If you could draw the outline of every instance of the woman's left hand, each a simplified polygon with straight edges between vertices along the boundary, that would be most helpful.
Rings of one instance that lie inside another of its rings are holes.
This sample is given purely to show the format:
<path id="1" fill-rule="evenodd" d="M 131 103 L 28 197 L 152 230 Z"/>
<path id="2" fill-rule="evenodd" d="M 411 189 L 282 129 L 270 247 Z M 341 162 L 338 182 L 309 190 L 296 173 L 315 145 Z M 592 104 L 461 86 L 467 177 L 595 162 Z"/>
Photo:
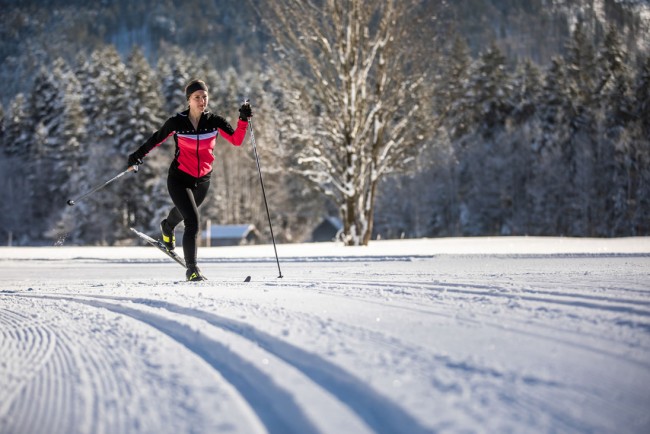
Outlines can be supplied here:
<path id="1" fill-rule="evenodd" d="M 240 114 L 238 118 L 244 121 L 248 121 L 253 115 L 251 106 L 249 102 L 245 102 L 240 108 L 239 111 Z"/>

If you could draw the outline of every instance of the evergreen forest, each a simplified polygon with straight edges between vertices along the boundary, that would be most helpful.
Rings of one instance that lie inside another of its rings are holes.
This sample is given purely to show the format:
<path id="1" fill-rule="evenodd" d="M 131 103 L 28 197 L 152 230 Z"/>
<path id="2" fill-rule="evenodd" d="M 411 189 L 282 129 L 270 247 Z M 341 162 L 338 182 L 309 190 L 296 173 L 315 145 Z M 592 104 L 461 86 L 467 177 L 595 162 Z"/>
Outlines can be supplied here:
<path id="1" fill-rule="evenodd" d="M 318 101 L 313 76 L 301 69 L 271 23 L 270 3 L 264 1 L 198 0 L 179 3 L 168 1 L 100 1 L 92 5 L 78 0 L 2 1 L 0 65 L 0 245 L 44 245 L 59 244 L 108 245 L 133 244 L 129 226 L 156 233 L 171 204 L 166 188 L 166 173 L 175 151 L 172 138 L 150 153 L 136 175 L 131 173 L 71 207 L 65 203 L 126 169 L 127 155 L 141 145 L 167 118 L 185 107 L 184 85 L 195 77 L 204 79 L 210 88 L 210 109 L 236 125 L 239 105 L 249 97 L 254 111 L 253 123 L 276 240 L 283 242 L 310 242 L 312 230 L 327 216 L 345 220 L 344 202 L 327 194 L 333 179 L 319 172 L 306 152 L 312 140 L 319 154 L 334 146 L 340 134 L 314 119 L 346 115 Z M 596 237 L 650 236 L 650 6 L 640 1 L 590 0 L 545 1 L 469 0 L 450 2 L 427 0 L 413 3 L 423 22 L 403 39 L 414 63 L 396 66 L 414 100 L 404 99 L 391 114 L 395 123 L 382 122 L 381 141 L 388 142 L 403 128 L 414 133 L 404 143 L 410 151 L 397 154 L 373 185 L 374 199 L 362 206 L 371 211 L 370 239 L 513 235 Z M 216 148 L 211 194 L 202 208 L 202 218 L 216 224 L 254 224 L 271 241 L 254 155 L 248 137 L 243 147 L 233 147 L 221 138 Z M 380 26 L 382 5 L 367 26 Z M 356 0 L 331 0 L 353 9 Z M 316 16 L 313 22 L 327 24 L 329 19 Z M 326 62 L 317 51 L 313 60 Z M 400 7 L 400 1 L 380 2 Z M 326 86 L 337 92 L 337 82 Z"/>

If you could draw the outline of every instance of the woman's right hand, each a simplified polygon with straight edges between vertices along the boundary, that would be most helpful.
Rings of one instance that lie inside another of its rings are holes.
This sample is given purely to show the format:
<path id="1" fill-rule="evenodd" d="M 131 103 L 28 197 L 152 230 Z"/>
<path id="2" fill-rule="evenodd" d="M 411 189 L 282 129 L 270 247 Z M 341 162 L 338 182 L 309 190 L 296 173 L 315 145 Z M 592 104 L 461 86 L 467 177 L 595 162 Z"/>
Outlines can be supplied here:
<path id="1" fill-rule="evenodd" d="M 128 156 L 128 167 L 135 166 L 143 164 L 143 160 L 142 159 L 137 153 L 136 151 Z"/>

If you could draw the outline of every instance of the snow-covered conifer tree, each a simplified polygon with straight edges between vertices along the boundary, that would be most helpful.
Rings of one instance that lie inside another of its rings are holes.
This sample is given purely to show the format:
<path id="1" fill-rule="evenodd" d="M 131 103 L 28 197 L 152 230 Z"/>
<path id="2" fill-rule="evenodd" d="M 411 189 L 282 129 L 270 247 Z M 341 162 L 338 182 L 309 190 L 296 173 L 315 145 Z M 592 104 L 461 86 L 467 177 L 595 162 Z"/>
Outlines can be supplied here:
<path id="1" fill-rule="evenodd" d="M 31 181 L 27 176 L 28 172 L 27 164 L 30 157 L 31 145 L 31 129 L 24 127 L 29 124 L 29 111 L 27 105 L 27 98 L 20 92 L 11 102 L 5 118 L 5 131 L 2 151 L 0 155 L 2 166 L 0 172 L 0 192 L 6 200 L 0 201 L 0 224 L 7 233 L 11 232 L 15 243 L 19 243 L 27 239 L 29 226 L 31 222 L 30 202 L 29 198 Z"/>
<path id="2" fill-rule="evenodd" d="M 507 69 L 505 57 L 497 45 L 493 45 L 480 56 L 468 85 L 468 91 L 472 95 L 470 106 L 473 110 L 474 123 L 478 125 L 482 134 L 489 136 L 494 130 L 502 127 L 507 117 L 513 109 L 511 81 Z"/>
<path id="3" fill-rule="evenodd" d="M 633 234 L 638 235 L 650 233 L 650 190 L 650 146 L 648 140 L 650 136 L 650 56 L 646 56 L 641 63 L 642 67 L 639 71 L 634 88 L 634 93 L 636 97 L 636 102 L 634 110 L 636 127 L 635 140 L 635 149 L 631 156 L 638 169 L 638 175 L 630 178 L 630 182 L 634 185 L 635 193 L 634 203 L 635 207 L 631 217 L 633 222 Z"/>
<path id="4" fill-rule="evenodd" d="M 53 228 L 64 207 L 69 187 L 68 182 L 80 163 L 80 148 L 85 138 L 85 118 L 80 101 L 81 89 L 72 72 L 64 60 L 59 58 L 49 67 L 43 67 L 37 76 L 30 98 L 30 109 L 32 116 L 29 125 L 36 127 L 31 142 L 31 152 L 25 162 L 30 183 L 31 217 L 32 238 L 40 239 L 48 231 Z M 24 123 L 21 128 L 28 128 Z"/>
<path id="5" fill-rule="evenodd" d="M 634 194 L 630 190 L 628 180 L 631 174 L 630 155 L 634 146 L 632 120 L 634 95 L 632 94 L 633 78 L 629 64 L 629 59 L 616 28 L 612 26 L 608 31 L 597 53 L 598 80 L 594 92 L 598 107 L 595 123 L 596 130 L 593 139 L 593 163 L 596 174 L 591 187 L 592 199 L 590 206 L 590 215 L 597 216 L 590 224 L 590 235 L 611 236 L 630 232 L 632 203 L 629 199 Z"/>
<path id="6" fill-rule="evenodd" d="M 192 64 L 188 60 L 188 55 L 184 53 L 177 47 L 170 47 L 160 58 L 157 67 L 158 74 L 162 83 L 162 90 L 164 101 L 166 111 L 170 114 L 180 111 L 187 107 L 184 88 L 190 80 L 194 78 L 191 71 L 188 71 L 188 66 Z"/>
<path id="7" fill-rule="evenodd" d="M 131 120 L 129 115 L 130 93 L 127 67 L 114 47 L 108 46 L 92 53 L 90 57 L 92 64 L 83 69 L 88 72 L 89 82 L 83 86 L 89 97 L 83 104 L 90 109 L 89 129 L 92 133 L 92 141 L 86 154 L 87 160 L 78 175 L 79 181 L 76 187 L 81 191 L 86 191 L 100 181 L 109 179 L 126 168 L 125 146 L 122 142 L 121 133 Z M 79 223 L 75 228 L 78 236 L 91 243 L 112 244 L 115 240 L 116 230 L 123 222 L 124 206 L 119 190 L 113 187 L 98 192 L 76 207 L 78 212 L 87 216 L 79 219 Z"/>
<path id="8" fill-rule="evenodd" d="M 472 62 L 466 41 L 459 35 L 455 35 L 448 54 L 442 63 L 445 69 L 438 80 L 441 81 L 437 96 L 439 101 L 444 101 L 446 108 L 442 111 L 445 115 L 445 126 L 452 138 L 456 138 L 460 137 L 467 133 L 469 129 L 474 126 L 470 118 L 468 119 L 472 109 L 468 92 L 470 73 L 470 69 Z"/>
<path id="9" fill-rule="evenodd" d="M 533 224 L 535 197 L 541 193 L 533 184 L 535 173 L 535 161 L 540 149 L 542 132 L 539 106 L 543 83 L 543 75 L 539 68 L 531 62 L 527 60 L 517 66 L 513 79 L 513 110 L 504 132 L 503 140 L 511 143 L 511 152 L 509 176 L 512 187 L 512 212 L 509 225 L 513 234 L 539 234 L 540 228 Z"/>
<path id="10" fill-rule="evenodd" d="M 461 115 L 467 124 L 464 135 L 457 138 L 454 143 L 454 153 L 458 160 L 457 176 L 458 184 L 458 202 L 462 234 L 477 235 L 482 233 L 499 234 L 504 230 L 503 215 L 507 213 L 503 208 L 511 208 L 512 200 L 511 186 L 505 178 L 508 174 L 502 169 L 511 165 L 512 151 L 508 148 L 511 143 L 500 139 L 506 124 L 506 120 L 514 108 L 512 85 L 510 74 L 506 71 L 505 58 L 496 46 L 492 46 L 471 66 L 469 79 L 462 96 L 464 109 Z"/>
<path id="11" fill-rule="evenodd" d="M 4 150 L 5 146 L 4 138 L 6 126 L 6 117 L 4 108 L 1 103 L 0 106 L 0 149 Z"/>
<path id="12" fill-rule="evenodd" d="M 31 142 L 29 139 L 30 130 L 24 126 L 27 124 L 28 113 L 26 97 L 23 93 L 18 93 L 11 102 L 4 121 L 5 128 L 3 152 L 7 157 L 12 157 L 16 156 L 20 158 L 25 158 L 29 155 Z"/>
<path id="13" fill-rule="evenodd" d="M 129 119 L 118 132 L 120 151 L 124 166 L 126 166 L 126 156 L 147 140 L 156 129 L 160 128 L 166 118 L 163 100 L 160 93 L 160 81 L 140 49 L 136 47 L 131 52 L 127 60 L 127 93 L 129 97 L 129 103 L 125 109 Z M 147 231 L 157 230 L 161 219 L 156 213 L 161 209 L 167 209 L 171 204 L 166 187 L 166 172 L 172 156 L 171 152 L 166 155 L 160 152 L 152 152 L 147 158 L 137 175 L 114 187 L 120 192 L 123 210 L 122 214 L 123 220 L 117 229 L 118 237 L 129 237 L 129 227 L 135 226 Z"/>

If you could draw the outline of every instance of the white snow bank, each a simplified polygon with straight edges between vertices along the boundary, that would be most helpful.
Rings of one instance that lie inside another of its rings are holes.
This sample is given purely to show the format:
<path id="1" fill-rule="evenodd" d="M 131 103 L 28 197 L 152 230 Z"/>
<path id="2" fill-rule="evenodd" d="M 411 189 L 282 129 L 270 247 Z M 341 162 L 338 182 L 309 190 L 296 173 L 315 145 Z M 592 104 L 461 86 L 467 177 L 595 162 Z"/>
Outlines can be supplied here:
<path id="1" fill-rule="evenodd" d="M 280 258 L 319 257 L 376 257 L 425 256 L 451 254 L 458 255 L 527 255 L 576 254 L 643 254 L 650 253 L 650 237 L 639 237 L 604 239 L 596 238 L 528 237 L 468 237 L 466 238 L 451 238 L 372 241 L 369 246 L 350 247 L 337 243 L 280 244 L 276 247 Z M 102 260 L 143 259 L 160 259 L 160 253 L 148 246 L 124 248 L 63 246 L 55 248 L 33 247 L 0 247 L 0 259 L 50 259 L 98 259 Z M 200 257 L 204 259 L 235 258 L 274 258 L 273 245 L 256 245 L 252 246 L 218 247 L 200 248 Z"/>

